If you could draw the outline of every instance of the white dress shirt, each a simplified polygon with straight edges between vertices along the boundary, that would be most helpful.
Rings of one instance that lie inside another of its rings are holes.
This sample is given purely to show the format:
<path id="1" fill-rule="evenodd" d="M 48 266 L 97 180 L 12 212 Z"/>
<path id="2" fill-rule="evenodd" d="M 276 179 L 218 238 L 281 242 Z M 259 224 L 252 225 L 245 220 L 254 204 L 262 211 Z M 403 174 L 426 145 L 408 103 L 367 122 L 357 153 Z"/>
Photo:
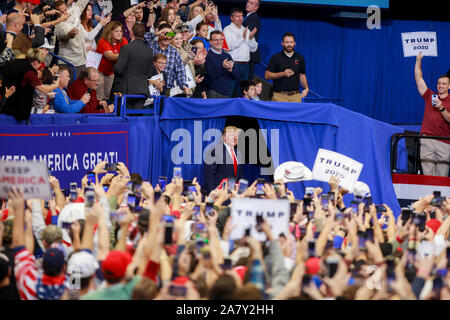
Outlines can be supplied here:
<path id="1" fill-rule="evenodd" d="M 242 62 L 248 62 L 250 59 L 250 52 L 255 52 L 259 46 L 254 37 L 249 41 L 250 30 L 248 30 L 245 40 L 243 34 L 245 29 L 242 25 L 239 29 L 233 22 L 224 29 L 224 35 L 229 49 L 228 53 L 232 56 L 233 61 Z"/>

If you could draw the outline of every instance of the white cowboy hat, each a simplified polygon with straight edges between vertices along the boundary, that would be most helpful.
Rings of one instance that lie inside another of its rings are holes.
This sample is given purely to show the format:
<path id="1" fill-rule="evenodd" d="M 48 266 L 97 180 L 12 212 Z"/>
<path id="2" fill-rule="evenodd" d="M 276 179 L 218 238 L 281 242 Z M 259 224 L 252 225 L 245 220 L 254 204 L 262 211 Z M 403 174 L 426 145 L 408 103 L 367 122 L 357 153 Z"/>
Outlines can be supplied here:
<path id="1" fill-rule="evenodd" d="M 285 183 L 312 180 L 312 174 L 311 170 L 302 163 L 300 162 L 290 161 L 284 163 L 280 165 L 275 169 L 274 176 L 274 181 L 281 180 Z"/>
<path id="2" fill-rule="evenodd" d="M 354 196 L 364 197 L 369 196 L 371 196 L 370 190 L 369 186 L 365 183 L 360 181 L 358 181 L 354 184 L 353 191 Z"/>

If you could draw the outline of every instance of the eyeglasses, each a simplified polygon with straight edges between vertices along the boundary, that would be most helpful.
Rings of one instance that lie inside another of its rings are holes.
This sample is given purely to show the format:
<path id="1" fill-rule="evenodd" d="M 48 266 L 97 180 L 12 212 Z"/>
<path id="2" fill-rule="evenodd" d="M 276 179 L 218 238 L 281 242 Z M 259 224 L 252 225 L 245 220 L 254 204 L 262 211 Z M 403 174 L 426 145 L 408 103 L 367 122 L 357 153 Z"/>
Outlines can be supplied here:
<path id="1" fill-rule="evenodd" d="M 222 41 L 225 39 L 221 38 L 219 39 L 212 39 L 209 41 Z"/>
<path id="2" fill-rule="evenodd" d="M 99 79 L 93 80 L 89 78 L 87 78 L 88 80 L 94 82 L 98 83 L 99 81 Z"/>

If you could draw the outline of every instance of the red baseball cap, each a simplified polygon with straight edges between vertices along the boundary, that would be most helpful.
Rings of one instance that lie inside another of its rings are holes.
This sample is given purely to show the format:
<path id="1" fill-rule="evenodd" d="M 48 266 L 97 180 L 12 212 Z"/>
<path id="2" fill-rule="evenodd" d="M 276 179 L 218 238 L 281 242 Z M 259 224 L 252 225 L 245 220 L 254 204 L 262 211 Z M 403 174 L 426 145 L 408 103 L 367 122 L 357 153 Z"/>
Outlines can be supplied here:
<path id="1" fill-rule="evenodd" d="M 442 223 L 439 220 L 435 219 L 430 219 L 426 224 L 427 226 L 433 230 L 434 234 L 436 234 L 436 233 L 440 227 Z"/>
<path id="2" fill-rule="evenodd" d="M 111 250 L 105 260 L 102 263 L 101 268 L 105 278 L 108 279 L 120 279 L 124 277 L 128 265 L 132 260 L 132 256 L 127 252 L 120 251 L 116 250 Z"/>
<path id="3" fill-rule="evenodd" d="M 305 264 L 305 270 L 306 274 L 314 275 L 318 273 L 320 269 L 320 258 L 316 257 L 312 257 L 308 259 Z"/>

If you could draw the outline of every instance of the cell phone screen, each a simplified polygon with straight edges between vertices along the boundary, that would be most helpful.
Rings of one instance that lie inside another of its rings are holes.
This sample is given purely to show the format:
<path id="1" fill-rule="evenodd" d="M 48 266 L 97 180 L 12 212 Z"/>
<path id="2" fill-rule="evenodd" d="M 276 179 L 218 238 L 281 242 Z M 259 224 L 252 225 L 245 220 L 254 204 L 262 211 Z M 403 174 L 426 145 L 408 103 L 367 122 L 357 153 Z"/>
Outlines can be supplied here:
<path id="1" fill-rule="evenodd" d="M 231 270 L 232 266 L 232 260 L 230 259 L 224 259 L 223 269 L 226 270 Z"/>
<path id="2" fill-rule="evenodd" d="M 316 253 L 315 255 L 315 248 L 316 242 L 311 240 L 309 241 L 308 242 L 308 253 L 309 257 L 315 257 Z"/>
<path id="3" fill-rule="evenodd" d="M 239 182 L 239 186 L 238 193 L 241 194 L 247 189 L 248 185 L 248 181 L 244 179 L 240 179 Z"/>
<path id="4" fill-rule="evenodd" d="M 161 190 L 163 190 L 164 192 L 167 182 L 167 178 L 165 177 L 161 177 L 161 175 L 158 179 L 158 185 L 160 186 Z"/>
<path id="5" fill-rule="evenodd" d="M 162 194 L 161 191 L 155 191 L 154 194 L 154 202 L 156 203 L 160 198 Z"/>
<path id="6" fill-rule="evenodd" d="M 91 172 L 90 171 L 87 175 L 88 183 L 88 185 L 95 184 L 95 173 Z"/>
<path id="7" fill-rule="evenodd" d="M 323 209 L 326 210 L 328 210 L 329 200 L 329 195 L 323 195 L 322 197 L 322 201 L 321 201 Z"/>
<path id="8" fill-rule="evenodd" d="M 173 170 L 173 176 L 176 177 L 182 177 L 182 172 L 180 167 L 174 167 Z"/>

